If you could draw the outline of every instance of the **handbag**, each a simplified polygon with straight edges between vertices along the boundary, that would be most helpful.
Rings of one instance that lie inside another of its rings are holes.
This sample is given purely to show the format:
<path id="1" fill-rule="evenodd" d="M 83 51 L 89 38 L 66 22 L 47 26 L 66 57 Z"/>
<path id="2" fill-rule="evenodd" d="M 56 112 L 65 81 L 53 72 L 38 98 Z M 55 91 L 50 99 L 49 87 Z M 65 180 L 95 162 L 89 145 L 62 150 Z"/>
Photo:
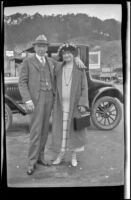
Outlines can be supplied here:
<path id="1" fill-rule="evenodd" d="M 85 111 L 87 112 L 83 114 L 78 113 L 80 114 L 79 117 L 75 117 L 74 120 L 74 129 L 75 131 L 79 131 L 89 126 L 90 126 L 90 112 L 88 111 L 89 112 Z"/>

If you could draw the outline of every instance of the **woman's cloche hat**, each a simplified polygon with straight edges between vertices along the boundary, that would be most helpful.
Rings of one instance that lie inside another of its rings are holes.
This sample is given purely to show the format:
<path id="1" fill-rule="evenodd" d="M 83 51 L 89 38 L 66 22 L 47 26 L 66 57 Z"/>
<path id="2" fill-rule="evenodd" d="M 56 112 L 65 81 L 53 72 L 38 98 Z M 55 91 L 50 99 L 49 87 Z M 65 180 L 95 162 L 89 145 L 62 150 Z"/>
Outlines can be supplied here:
<path id="1" fill-rule="evenodd" d="M 32 44 L 33 45 L 40 44 L 49 45 L 49 43 L 47 39 L 44 34 L 43 35 L 39 35 Z"/>
<path id="2" fill-rule="evenodd" d="M 74 56 L 77 56 L 78 52 L 77 47 L 76 48 L 75 44 L 71 43 L 65 43 L 61 45 L 58 50 L 58 55 L 60 59 L 61 60 L 62 60 L 62 56 L 64 52 L 68 51 L 72 52 Z"/>
<path id="3" fill-rule="evenodd" d="M 76 52 L 77 50 L 77 46 L 76 48 L 75 44 L 71 43 L 65 43 L 61 45 L 58 50 L 58 54 L 66 51 Z"/>

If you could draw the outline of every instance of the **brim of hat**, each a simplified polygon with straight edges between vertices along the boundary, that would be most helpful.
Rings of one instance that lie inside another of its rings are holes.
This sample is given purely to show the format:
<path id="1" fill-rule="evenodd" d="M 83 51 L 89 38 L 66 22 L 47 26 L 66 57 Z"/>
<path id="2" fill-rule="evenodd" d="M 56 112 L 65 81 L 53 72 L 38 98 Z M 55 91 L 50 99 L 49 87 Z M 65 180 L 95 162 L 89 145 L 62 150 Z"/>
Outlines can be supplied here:
<path id="1" fill-rule="evenodd" d="M 49 43 L 45 41 L 36 41 L 32 43 L 32 45 L 41 44 L 45 45 L 49 45 Z"/>
<path id="2" fill-rule="evenodd" d="M 65 47 L 62 47 L 60 51 L 76 51 L 78 49 L 76 47 L 68 46 L 69 47 L 63 46 Z"/>

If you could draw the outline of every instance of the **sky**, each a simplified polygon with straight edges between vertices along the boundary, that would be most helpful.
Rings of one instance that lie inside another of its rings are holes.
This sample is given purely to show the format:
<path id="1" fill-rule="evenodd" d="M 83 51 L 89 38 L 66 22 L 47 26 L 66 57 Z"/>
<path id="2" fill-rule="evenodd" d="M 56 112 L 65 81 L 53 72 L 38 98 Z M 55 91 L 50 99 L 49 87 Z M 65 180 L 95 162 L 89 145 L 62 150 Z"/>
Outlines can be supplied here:
<path id="1" fill-rule="evenodd" d="M 119 21 L 121 21 L 121 5 L 117 4 L 64 4 L 62 5 L 43 5 L 27 6 L 9 7 L 5 7 L 4 10 L 4 15 L 8 16 L 14 14 L 18 12 L 21 13 L 26 13 L 30 15 L 32 15 L 36 13 L 37 12 L 41 14 L 42 15 L 50 15 L 55 14 L 53 15 L 62 14 L 73 13 L 75 14 L 80 13 L 84 13 L 92 17 L 92 16 L 100 18 L 102 20 L 113 18 Z"/>

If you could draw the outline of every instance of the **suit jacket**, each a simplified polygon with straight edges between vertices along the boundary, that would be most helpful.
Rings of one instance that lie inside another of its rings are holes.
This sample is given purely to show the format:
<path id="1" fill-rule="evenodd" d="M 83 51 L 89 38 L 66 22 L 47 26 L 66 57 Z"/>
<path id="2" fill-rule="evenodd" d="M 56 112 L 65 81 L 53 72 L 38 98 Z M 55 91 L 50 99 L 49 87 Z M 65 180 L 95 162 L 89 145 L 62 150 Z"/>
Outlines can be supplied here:
<path id="1" fill-rule="evenodd" d="M 20 93 L 24 102 L 31 100 L 35 103 L 36 103 L 39 97 L 40 89 L 40 66 L 42 65 L 36 57 L 34 54 L 33 56 L 28 58 L 24 60 L 23 65 L 21 69 L 19 80 L 19 87 Z M 54 85 L 54 65 L 56 65 L 56 62 L 52 59 L 48 57 L 45 57 L 46 63 L 44 64 L 48 65 L 50 72 L 51 76 L 52 88 Z M 53 89 L 54 91 L 54 88 Z"/>

